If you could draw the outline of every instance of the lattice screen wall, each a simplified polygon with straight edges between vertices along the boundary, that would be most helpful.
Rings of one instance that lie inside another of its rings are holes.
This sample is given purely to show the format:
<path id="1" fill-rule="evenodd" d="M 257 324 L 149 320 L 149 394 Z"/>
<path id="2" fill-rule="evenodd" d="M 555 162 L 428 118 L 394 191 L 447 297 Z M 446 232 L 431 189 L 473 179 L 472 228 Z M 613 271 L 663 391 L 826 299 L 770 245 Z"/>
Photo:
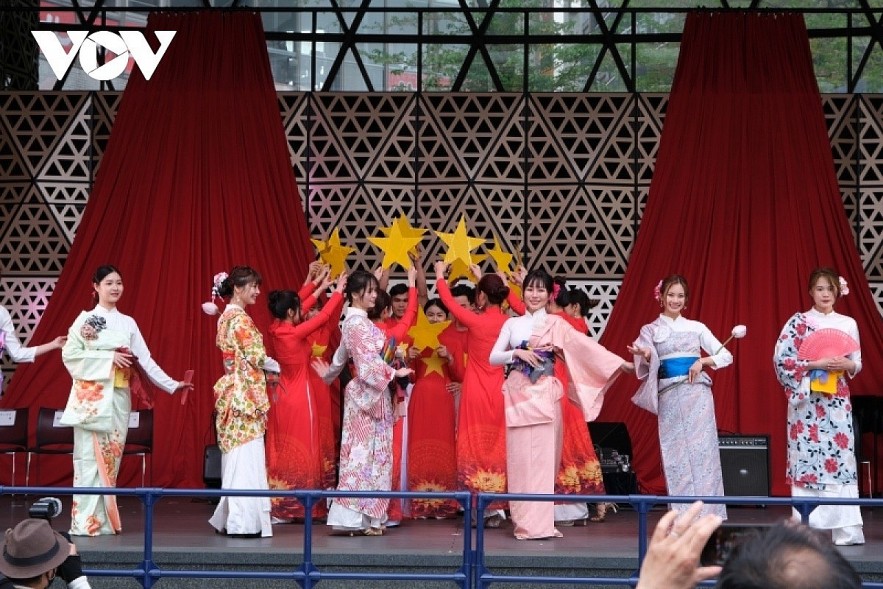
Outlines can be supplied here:
<path id="1" fill-rule="evenodd" d="M 413 225 L 451 232 L 462 214 L 467 215 L 471 234 L 500 239 L 505 249 L 522 251 L 528 263 L 537 263 L 588 288 L 591 297 L 601 301 L 591 317 L 593 334 L 600 335 L 616 297 L 646 200 L 668 95 L 594 94 L 447 94 L 279 93 L 279 106 L 312 235 L 323 238 L 332 227 L 339 227 L 342 241 L 358 248 L 350 260 L 352 265 L 375 266 L 379 252 L 364 239 L 399 214 L 408 215 Z M 49 299 L 77 228 L 120 101 L 120 93 L 0 93 L 0 303 L 10 310 L 21 340 L 28 341 Z M 883 306 L 883 95 L 825 95 L 823 100 L 835 163 L 846 208 L 877 305 Z M 428 256 L 439 252 L 438 240 L 426 240 Z M 5 357 L 2 366 L 8 380 L 14 368 Z"/>

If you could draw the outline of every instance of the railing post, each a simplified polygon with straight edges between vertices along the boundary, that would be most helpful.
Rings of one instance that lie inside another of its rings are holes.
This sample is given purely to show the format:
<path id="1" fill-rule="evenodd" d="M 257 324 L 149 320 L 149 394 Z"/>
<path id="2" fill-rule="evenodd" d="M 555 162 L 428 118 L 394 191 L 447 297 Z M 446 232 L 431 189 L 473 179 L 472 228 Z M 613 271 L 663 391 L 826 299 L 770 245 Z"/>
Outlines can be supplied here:
<path id="1" fill-rule="evenodd" d="M 156 566 L 152 557 L 154 514 L 154 506 L 157 499 L 156 495 L 162 493 L 162 490 L 143 489 L 143 496 L 139 491 L 139 495 L 145 507 L 144 544 L 144 551 L 142 563 L 141 585 L 146 589 L 150 589 L 154 583 L 154 573 Z"/>

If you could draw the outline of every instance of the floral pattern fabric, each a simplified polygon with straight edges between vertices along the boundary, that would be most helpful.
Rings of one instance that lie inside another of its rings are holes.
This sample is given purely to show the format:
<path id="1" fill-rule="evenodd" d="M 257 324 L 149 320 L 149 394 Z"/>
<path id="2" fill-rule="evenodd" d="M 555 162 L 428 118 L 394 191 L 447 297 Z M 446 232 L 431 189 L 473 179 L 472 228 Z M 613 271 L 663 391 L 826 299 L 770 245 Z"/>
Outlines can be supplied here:
<path id="1" fill-rule="evenodd" d="M 214 385 L 216 420 L 219 446 L 224 453 L 236 447 L 265 435 L 267 414 L 270 407 L 266 389 L 266 383 L 263 367 L 267 358 L 262 337 L 250 317 L 243 309 L 229 304 L 218 321 L 216 344 L 222 353 L 225 373 Z"/>
<path id="2" fill-rule="evenodd" d="M 836 394 L 832 395 L 810 391 L 807 367 L 808 361 L 798 359 L 799 348 L 807 336 L 818 328 L 831 326 L 819 324 L 825 320 L 808 313 L 797 313 L 788 320 L 781 332 L 775 348 L 774 364 L 778 380 L 783 387 L 788 400 L 787 439 L 788 444 L 786 480 L 790 485 L 812 490 L 825 490 L 827 485 L 857 484 L 857 478 L 850 392 L 844 375 L 838 378 Z M 858 339 L 858 332 L 852 319 L 833 313 L 837 318 L 849 319 L 844 322 L 848 334 Z"/>
<path id="3" fill-rule="evenodd" d="M 342 343 L 353 361 L 354 373 L 344 392 L 344 404 L 338 490 L 368 491 L 392 489 L 392 432 L 394 419 L 391 400 L 387 386 L 394 376 L 394 370 L 384 362 L 380 355 L 385 343 L 383 332 L 369 321 L 364 314 L 349 314 L 342 328 Z M 372 518 L 383 519 L 389 504 L 389 499 L 340 497 L 333 500 L 341 506 Z"/>

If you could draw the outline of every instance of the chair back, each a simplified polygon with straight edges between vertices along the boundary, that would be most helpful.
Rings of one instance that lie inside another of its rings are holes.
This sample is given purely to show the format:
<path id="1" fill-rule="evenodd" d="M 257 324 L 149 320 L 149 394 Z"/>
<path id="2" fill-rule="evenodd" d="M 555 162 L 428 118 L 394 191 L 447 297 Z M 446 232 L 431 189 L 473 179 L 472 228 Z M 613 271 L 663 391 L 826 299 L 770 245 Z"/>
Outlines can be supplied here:
<path id="1" fill-rule="evenodd" d="M 28 408 L 21 408 L 17 409 L 0 410 L 0 453 L 9 453 L 13 452 L 26 451 L 28 446 Z"/>
<path id="2" fill-rule="evenodd" d="M 35 453 L 52 454 L 68 454 L 73 452 L 73 427 L 57 424 L 57 414 L 60 419 L 61 409 L 43 407 L 39 409 L 36 430 L 36 446 L 30 450 Z"/>
<path id="3" fill-rule="evenodd" d="M 146 409 L 132 412 L 132 415 L 138 415 L 137 420 L 137 424 L 133 426 L 134 418 L 130 418 L 130 423 L 124 450 L 124 454 L 139 454 L 152 452 L 153 438 L 153 409 Z"/>

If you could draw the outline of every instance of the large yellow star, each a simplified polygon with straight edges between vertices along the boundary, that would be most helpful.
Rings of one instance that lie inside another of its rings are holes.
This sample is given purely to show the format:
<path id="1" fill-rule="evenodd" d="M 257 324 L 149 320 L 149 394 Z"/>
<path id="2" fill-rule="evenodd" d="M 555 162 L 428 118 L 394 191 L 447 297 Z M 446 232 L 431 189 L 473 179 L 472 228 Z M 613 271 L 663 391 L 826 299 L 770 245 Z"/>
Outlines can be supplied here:
<path id="1" fill-rule="evenodd" d="M 435 323 L 430 323 L 423 310 L 418 308 L 418 316 L 415 324 L 409 329 L 408 334 L 413 338 L 413 346 L 421 351 L 427 348 L 434 349 L 440 346 L 438 338 L 439 334 L 452 322 L 448 321 L 443 321 Z"/>
<path id="2" fill-rule="evenodd" d="M 475 263 L 474 258 L 470 252 L 485 243 L 485 239 L 470 237 L 467 234 L 465 217 L 461 217 L 456 229 L 453 233 L 435 232 L 438 236 L 448 247 L 444 257 L 444 262 L 452 266 L 456 260 L 461 261 L 467 269 L 471 264 Z"/>
<path id="3" fill-rule="evenodd" d="M 463 260 L 457 259 L 450 265 L 448 277 L 449 283 L 454 283 L 461 277 L 474 282 L 475 278 L 469 266 L 464 263 Z M 473 264 L 479 264 L 488 257 L 484 254 L 472 254 L 471 256 Z"/>
<path id="4" fill-rule="evenodd" d="M 435 352 L 430 356 L 421 358 L 421 360 L 427 367 L 424 375 L 428 375 L 433 372 L 435 372 L 444 377 L 444 367 L 447 361 L 446 359 L 440 358 Z"/>
<path id="5" fill-rule="evenodd" d="M 514 257 L 512 254 L 503 250 L 499 243 L 498 239 L 494 236 L 494 248 L 489 250 L 488 253 L 493 260 L 497 271 L 504 272 L 509 272 L 509 267 Z"/>
<path id="6" fill-rule="evenodd" d="M 340 241 L 339 232 L 339 228 L 335 228 L 330 238 L 326 241 L 311 239 L 318 252 L 320 259 L 331 267 L 331 276 L 338 276 L 346 269 L 345 260 L 354 248 L 342 245 Z"/>
<path id="7" fill-rule="evenodd" d="M 381 249 L 384 253 L 381 265 L 384 269 L 389 268 L 394 262 L 406 269 L 410 268 L 412 261 L 408 253 L 411 249 L 416 249 L 422 241 L 423 230 L 415 229 L 411 227 L 407 220 L 404 221 L 404 231 L 400 218 L 390 226 L 381 230 L 387 237 L 368 237 L 369 241 Z"/>

